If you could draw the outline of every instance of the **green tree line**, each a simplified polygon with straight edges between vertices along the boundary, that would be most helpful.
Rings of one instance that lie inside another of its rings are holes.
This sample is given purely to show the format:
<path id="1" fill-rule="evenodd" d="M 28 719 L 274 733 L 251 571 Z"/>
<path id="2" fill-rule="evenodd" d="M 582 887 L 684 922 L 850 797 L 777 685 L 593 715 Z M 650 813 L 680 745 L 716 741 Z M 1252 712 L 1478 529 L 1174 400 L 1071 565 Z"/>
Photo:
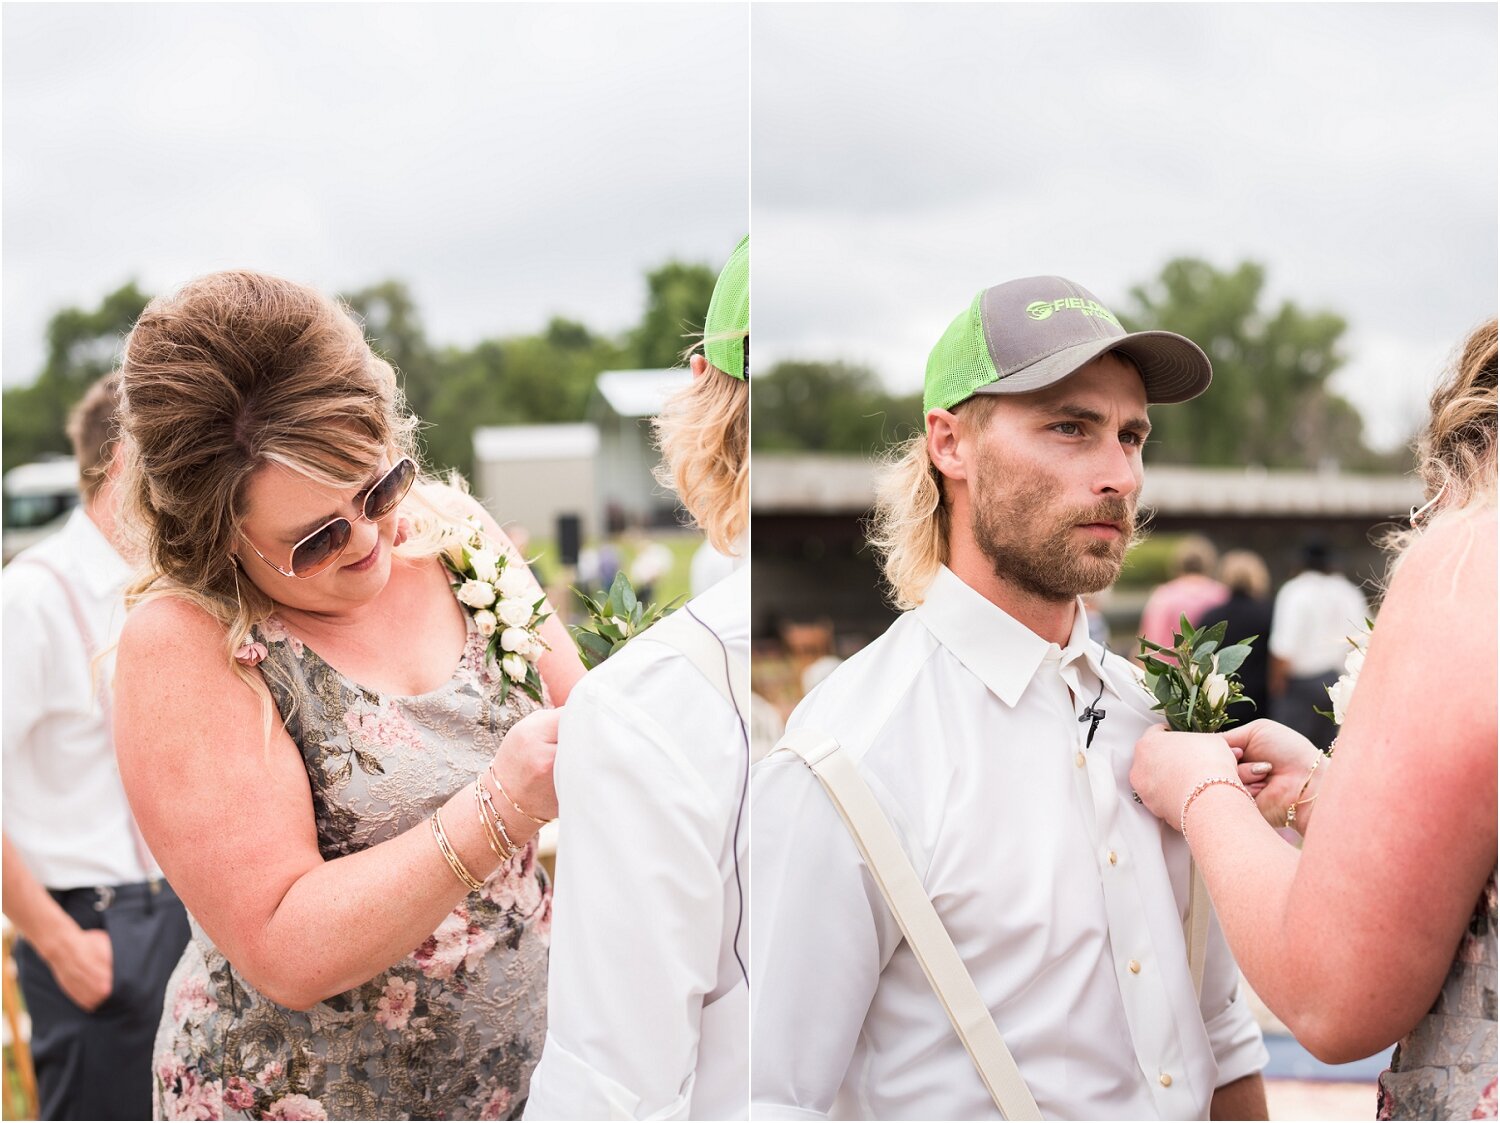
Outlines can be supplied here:
<path id="1" fill-rule="evenodd" d="M 646 273 L 644 310 L 638 323 L 620 335 L 605 334 L 576 321 L 554 316 L 539 332 L 486 339 L 469 348 L 439 345 L 428 338 L 418 309 L 405 283 L 393 279 L 341 295 L 360 317 L 371 346 L 396 367 L 410 407 L 423 421 L 424 456 L 435 469 L 455 468 L 472 477 L 472 433 L 477 426 L 578 421 L 584 419 L 597 375 L 604 370 L 669 367 L 681 362 L 681 352 L 701 326 L 717 274 L 707 265 L 673 260 Z M 95 380 L 118 365 L 124 338 L 150 299 L 132 282 L 109 294 L 93 309 L 67 308 L 54 315 L 47 325 L 47 361 L 32 384 L 3 391 L 3 466 L 6 470 L 44 455 L 69 451 L 64 429 L 67 412 Z"/>
<path id="2" fill-rule="evenodd" d="M 1367 446 L 1362 418 L 1352 404 L 1330 388 L 1329 379 L 1346 361 L 1341 345 L 1347 322 L 1332 310 L 1307 311 L 1288 300 L 1270 308 L 1265 300 L 1265 268 L 1248 260 L 1226 271 L 1193 257 L 1169 261 L 1154 278 L 1130 289 L 1129 306 L 1116 310 L 1127 330 L 1171 330 L 1196 341 L 1210 357 L 1215 371 L 1211 390 L 1192 401 L 1153 411 L 1149 458 L 1153 463 L 1315 469 L 1331 460 L 1347 471 L 1408 471 L 1412 459 L 1405 449 L 1381 453 Z M 868 453 L 921 430 L 921 394 L 890 395 L 870 368 L 834 363 L 788 361 L 755 378 L 752 396 L 752 441 L 756 450 L 811 450 Z"/>

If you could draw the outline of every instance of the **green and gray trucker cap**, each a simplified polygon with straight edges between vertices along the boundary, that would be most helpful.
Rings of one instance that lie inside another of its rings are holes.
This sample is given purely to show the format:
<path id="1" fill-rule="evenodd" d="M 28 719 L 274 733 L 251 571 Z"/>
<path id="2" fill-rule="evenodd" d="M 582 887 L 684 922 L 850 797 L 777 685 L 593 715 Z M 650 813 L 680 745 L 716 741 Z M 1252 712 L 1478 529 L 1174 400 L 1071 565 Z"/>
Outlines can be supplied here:
<path id="1" fill-rule="evenodd" d="M 704 332 L 704 351 L 708 362 L 725 373 L 740 379 L 748 378 L 749 344 L 749 252 L 747 235 L 736 247 L 718 277 L 706 316 Z"/>
<path id="2" fill-rule="evenodd" d="M 981 291 L 948 328 L 929 355 L 924 384 L 923 411 L 949 408 L 978 393 L 1017 394 L 1040 390 L 1066 378 L 1100 355 L 1116 351 L 1133 361 L 1144 379 L 1148 403 L 1175 403 L 1196 397 L 1209 386 L 1213 372 L 1206 354 L 1188 338 L 1166 331 L 1126 332 L 1114 315 L 1084 288 L 1059 276 L 1040 276 L 1010 281 Z"/>

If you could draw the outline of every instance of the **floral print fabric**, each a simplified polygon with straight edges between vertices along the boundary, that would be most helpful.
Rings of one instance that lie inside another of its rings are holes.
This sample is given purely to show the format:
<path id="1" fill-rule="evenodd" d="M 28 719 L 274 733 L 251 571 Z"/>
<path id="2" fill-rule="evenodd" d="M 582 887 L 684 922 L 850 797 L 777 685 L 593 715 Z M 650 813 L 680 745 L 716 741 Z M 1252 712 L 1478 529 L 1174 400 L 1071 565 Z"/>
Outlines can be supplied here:
<path id="1" fill-rule="evenodd" d="M 164 1119 L 502 1119 L 519 1117 L 544 1039 L 551 891 L 532 844 L 467 897 L 412 954 L 364 984 L 300 1012 L 276 1004 L 249 987 L 198 926 L 169 986 L 155 1051 L 155 1115 Z M 448 684 L 418 697 L 381 696 L 346 679 L 272 618 L 259 628 L 265 678 L 308 769 L 320 852 L 329 860 L 365 849 L 416 827 L 487 765 L 510 726 L 538 704 L 517 689 L 506 692 L 497 669 L 485 665 L 484 640 L 469 621 L 466 652 Z"/>
<path id="2" fill-rule="evenodd" d="M 1436 1120 L 1497 1118 L 1497 926 L 1497 874 L 1493 871 L 1456 953 L 1452 968 L 1433 1008 L 1397 1046 L 1390 1069 L 1380 1075 L 1377 1118 Z"/>

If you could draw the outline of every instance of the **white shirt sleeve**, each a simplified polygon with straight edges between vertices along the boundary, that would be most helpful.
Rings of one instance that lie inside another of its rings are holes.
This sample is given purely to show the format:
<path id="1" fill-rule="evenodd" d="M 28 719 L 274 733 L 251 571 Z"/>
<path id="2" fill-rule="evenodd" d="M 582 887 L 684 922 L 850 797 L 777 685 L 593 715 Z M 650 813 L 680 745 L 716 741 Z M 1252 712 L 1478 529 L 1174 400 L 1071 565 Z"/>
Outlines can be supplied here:
<path id="1" fill-rule="evenodd" d="M 835 808 L 811 771 L 799 760 L 784 753 L 770 756 L 753 770 L 752 898 L 754 905 L 751 976 L 751 1119 L 815 1119 L 828 1117 L 844 1079 L 883 968 L 896 946 L 899 933 Z"/>
<path id="2" fill-rule="evenodd" d="M 1295 609 L 1292 603 L 1296 593 L 1295 587 L 1290 591 L 1284 586 L 1274 598 L 1270 633 L 1267 646 L 1269 654 L 1284 661 L 1290 661 L 1297 652 L 1299 640 L 1294 634 Z"/>
<path id="3" fill-rule="evenodd" d="M 724 876 L 719 867 L 724 827 L 714 810 L 720 803 L 659 721 L 609 685 L 589 676 L 572 692 L 561 720 L 555 779 L 561 811 L 549 972 L 548 1027 L 543 1054 L 531 1080 L 526 1119 L 686 1119 L 690 1109 L 704 1003 L 715 987 L 723 936 Z"/>
<path id="4" fill-rule="evenodd" d="M 6 568 L 0 593 L 0 645 L 0 673 L 3 677 L 3 703 L 0 708 L 4 758 L 8 766 L 13 755 L 22 752 L 33 730 L 49 711 L 49 703 L 56 693 L 72 685 L 52 680 L 52 690 L 48 691 L 50 656 L 59 636 L 70 639 L 77 631 L 70 618 L 65 632 L 48 619 L 48 611 L 63 595 L 51 574 L 25 564 Z M 83 661 L 81 640 L 78 644 L 79 660 Z"/>
<path id="5" fill-rule="evenodd" d="M 1217 1087 L 1222 1087 L 1234 1081 L 1263 1070 L 1270 1059 L 1241 982 L 1241 973 L 1228 947 L 1216 914 L 1211 921 L 1205 957 L 1204 979 L 1200 1005 L 1211 1048 L 1218 1066 Z"/>

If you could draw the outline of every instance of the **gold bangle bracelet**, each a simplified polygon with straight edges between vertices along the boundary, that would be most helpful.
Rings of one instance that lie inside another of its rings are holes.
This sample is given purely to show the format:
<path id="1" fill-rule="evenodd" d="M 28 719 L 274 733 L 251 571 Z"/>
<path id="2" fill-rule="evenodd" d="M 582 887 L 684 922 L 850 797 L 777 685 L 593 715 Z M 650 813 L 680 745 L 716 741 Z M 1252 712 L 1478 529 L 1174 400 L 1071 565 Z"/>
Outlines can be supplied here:
<path id="1" fill-rule="evenodd" d="M 481 826 L 491 850 L 502 864 L 508 863 L 515 853 L 515 846 L 508 845 L 509 839 L 507 834 L 504 842 L 496 830 L 498 819 L 490 796 L 480 779 L 476 778 L 474 791 L 476 807 L 479 815 Z"/>
<path id="2" fill-rule="evenodd" d="M 492 763 L 487 768 L 488 773 L 497 790 L 501 797 L 507 800 L 517 813 L 540 826 L 544 826 L 550 821 L 537 818 L 520 807 L 507 793 L 495 772 Z"/>
<path id="3" fill-rule="evenodd" d="M 1188 812 L 1193 803 L 1203 792 L 1216 785 L 1224 785 L 1236 788 L 1254 803 L 1254 797 L 1244 785 L 1235 777 L 1224 776 L 1208 778 L 1198 784 L 1186 798 L 1181 809 L 1179 828 L 1180 833 L 1186 838 L 1186 821 Z"/>
<path id="4" fill-rule="evenodd" d="M 1310 796 L 1305 795 L 1319 767 L 1323 761 L 1323 756 L 1320 752 L 1316 757 L 1303 784 L 1299 790 L 1298 798 L 1288 807 L 1285 818 L 1285 827 L 1295 829 L 1297 807 L 1305 803 L 1309 803 L 1317 798 L 1317 792 Z"/>
<path id="5" fill-rule="evenodd" d="M 463 864 L 449 842 L 441 822 L 440 809 L 435 810 L 430 820 L 433 835 L 443 856 L 458 879 L 473 892 L 483 889 L 483 883 L 476 879 Z"/>
<path id="6" fill-rule="evenodd" d="M 476 777 L 476 786 L 492 818 L 493 824 L 508 851 L 507 860 L 522 848 L 509 835 L 506 823 L 496 807 L 492 797 L 487 788 L 483 785 L 481 777 Z"/>

